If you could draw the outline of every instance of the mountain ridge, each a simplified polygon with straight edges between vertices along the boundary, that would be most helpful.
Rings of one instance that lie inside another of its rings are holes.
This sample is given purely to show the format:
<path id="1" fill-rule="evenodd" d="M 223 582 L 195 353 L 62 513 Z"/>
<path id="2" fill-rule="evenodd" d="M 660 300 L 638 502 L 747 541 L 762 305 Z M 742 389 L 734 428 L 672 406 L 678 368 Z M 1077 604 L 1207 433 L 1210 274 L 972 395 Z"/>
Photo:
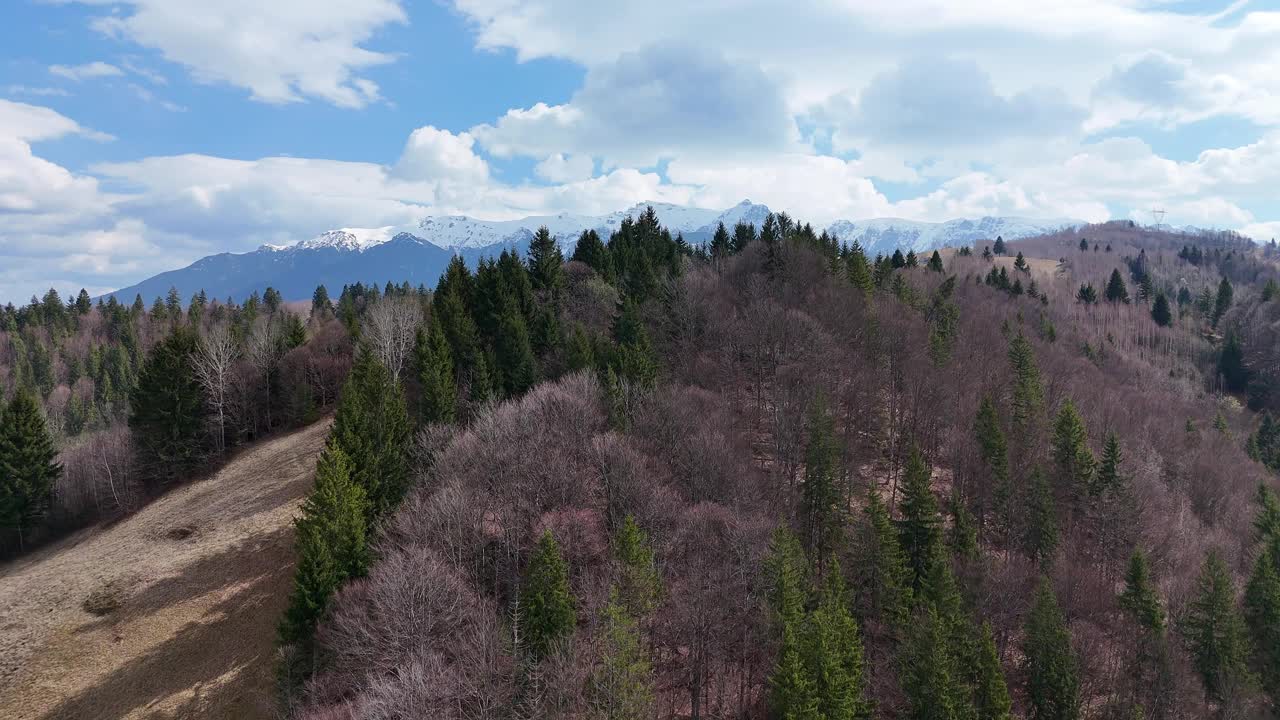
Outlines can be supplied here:
<path id="1" fill-rule="evenodd" d="M 708 242 L 721 221 L 731 230 L 738 221 L 760 226 L 771 210 L 765 205 L 745 200 L 722 211 L 663 203 L 640 203 L 625 209 L 597 216 L 565 213 L 491 222 L 466 216 L 428 216 L 411 225 L 370 228 L 342 227 L 286 245 L 265 245 L 246 253 L 220 253 L 202 258 L 184 268 L 167 271 L 105 295 L 126 302 L 141 294 L 145 302 L 175 287 L 185 298 L 204 289 L 211 297 L 242 299 L 265 285 L 277 288 L 287 300 L 306 299 L 319 283 L 335 289 L 354 282 L 408 282 L 432 286 L 455 254 L 474 267 L 481 258 L 498 255 L 502 250 L 525 251 L 538 227 L 546 226 L 568 254 L 584 230 L 596 230 L 605 241 L 627 217 L 635 217 L 652 206 L 663 226 L 695 246 Z M 892 218 L 835 221 L 823 228 L 843 243 L 858 242 L 871 255 L 900 249 L 922 251 L 1004 237 L 1007 241 L 1085 224 L 1081 221 L 1062 218 L 1043 220 L 1010 216 L 986 216 L 976 219 L 956 219 L 938 223 Z"/>

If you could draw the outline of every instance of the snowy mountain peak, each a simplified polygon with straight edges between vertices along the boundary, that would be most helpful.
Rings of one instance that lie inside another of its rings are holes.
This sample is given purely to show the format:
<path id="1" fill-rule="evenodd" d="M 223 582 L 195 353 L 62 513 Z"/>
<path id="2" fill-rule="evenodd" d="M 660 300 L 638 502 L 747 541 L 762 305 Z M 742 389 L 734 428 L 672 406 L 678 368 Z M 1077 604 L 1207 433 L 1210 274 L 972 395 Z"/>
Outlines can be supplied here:
<path id="1" fill-rule="evenodd" d="M 361 252 L 391 240 L 396 233 L 396 229 L 393 225 L 379 228 L 346 228 L 328 231 L 314 238 L 302 241 L 291 247 L 298 249 L 314 249 L 331 248 L 340 250 L 355 251 Z"/>

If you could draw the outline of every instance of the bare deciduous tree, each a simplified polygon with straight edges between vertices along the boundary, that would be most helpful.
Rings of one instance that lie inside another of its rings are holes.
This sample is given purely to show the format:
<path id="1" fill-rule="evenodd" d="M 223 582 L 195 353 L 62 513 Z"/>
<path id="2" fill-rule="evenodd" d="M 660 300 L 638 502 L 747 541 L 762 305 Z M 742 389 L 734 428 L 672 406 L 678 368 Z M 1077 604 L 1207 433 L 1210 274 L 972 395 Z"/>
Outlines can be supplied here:
<path id="1" fill-rule="evenodd" d="M 228 404 L 227 393 L 231 382 L 235 364 L 239 354 L 234 338 L 226 324 L 218 324 L 213 326 L 201 341 L 200 350 L 194 360 L 197 378 L 208 396 L 209 401 L 216 414 L 218 426 L 218 451 L 225 450 L 226 409 Z"/>
<path id="2" fill-rule="evenodd" d="M 364 327 L 364 338 L 370 347 L 391 373 L 394 380 L 398 381 L 414 345 L 416 331 L 421 319 L 421 306 L 416 296 L 401 297 L 384 297 L 369 310 Z"/>
<path id="3" fill-rule="evenodd" d="M 270 378 L 284 353 L 284 348 L 281 324 L 270 318 L 262 318 L 256 324 L 246 341 L 245 354 L 247 359 L 262 378 L 265 388 L 266 427 L 269 432 L 271 426 L 271 411 Z"/>

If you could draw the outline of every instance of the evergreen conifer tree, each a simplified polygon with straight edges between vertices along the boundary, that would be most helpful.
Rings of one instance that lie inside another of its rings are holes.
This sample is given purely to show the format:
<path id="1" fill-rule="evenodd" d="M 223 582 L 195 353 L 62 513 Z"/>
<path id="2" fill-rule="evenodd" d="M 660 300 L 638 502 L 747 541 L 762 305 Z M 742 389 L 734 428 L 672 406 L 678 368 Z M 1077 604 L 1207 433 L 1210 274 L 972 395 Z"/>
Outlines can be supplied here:
<path id="1" fill-rule="evenodd" d="M 386 368 L 367 348 L 360 348 L 339 400 L 332 432 L 334 444 L 351 462 L 353 481 L 362 488 L 366 496 L 366 524 L 371 529 L 379 518 L 398 504 L 408 485 L 408 451 L 411 431 L 404 396 Z"/>
<path id="2" fill-rule="evenodd" d="M 1029 341 L 1020 331 L 1010 342 L 1008 355 L 1013 372 L 1014 379 L 1012 417 L 1015 430 L 1024 436 L 1029 435 L 1040 421 L 1044 407 L 1044 400 L 1040 374 L 1036 363 L 1034 351 Z"/>
<path id="3" fill-rule="evenodd" d="M 1060 496 L 1070 499 L 1072 511 L 1078 515 L 1084 510 L 1085 501 L 1094 485 L 1094 476 L 1097 464 L 1092 451 L 1088 445 L 1087 433 L 1082 419 L 1071 400 L 1067 399 L 1063 403 L 1055 420 L 1052 444 L 1052 454 L 1056 469 L 1056 478 Z"/>
<path id="4" fill-rule="evenodd" d="M 419 422 L 424 424 L 453 422 L 456 416 L 457 395 L 451 349 L 439 322 L 430 322 L 428 327 L 420 326 L 416 331 L 414 355 L 417 378 L 420 386 L 419 409 Z"/>
<path id="5" fill-rule="evenodd" d="M 533 290 L 541 293 L 554 307 L 558 305 L 565 281 L 563 269 L 564 259 L 558 243 L 551 235 L 547 227 L 541 226 L 535 234 L 530 244 L 528 266 L 529 277 Z"/>
<path id="6" fill-rule="evenodd" d="M 1169 302 L 1167 298 L 1163 292 L 1157 293 L 1151 312 L 1153 320 L 1159 325 L 1163 327 L 1171 326 L 1173 318 Z"/>
<path id="7" fill-rule="evenodd" d="M 1251 633 L 1254 667 L 1259 678 L 1274 707 L 1280 708 L 1280 573 L 1277 569 L 1276 544 L 1265 546 L 1256 559 L 1245 593 L 1244 604 L 1245 618 Z"/>
<path id="8" fill-rule="evenodd" d="M 1023 542 L 1026 555 L 1043 566 L 1051 564 L 1056 554 L 1059 539 L 1053 494 L 1046 478 L 1038 466 L 1033 469 L 1028 482 L 1030 486 L 1026 495 L 1027 501 Z"/>
<path id="9" fill-rule="evenodd" d="M 7 406 L 0 410 L 0 529 L 17 531 L 19 550 L 34 524 L 48 509 L 54 497 L 54 485 L 62 473 L 63 467 L 56 461 L 57 453 L 37 400 L 25 391 L 19 389 Z"/>
<path id="10" fill-rule="evenodd" d="M 315 486 L 303 505 L 301 515 L 295 522 L 298 560 L 291 599 L 279 632 L 285 643 L 308 642 L 317 621 L 323 616 L 332 595 L 347 580 L 364 575 L 369 563 L 364 489 L 354 482 L 351 463 L 331 437 L 317 463 Z"/>
<path id="11" fill-rule="evenodd" d="M 612 597 L 603 610 L 603 649 L 600 662 L 591 677 L 590 694 L 596 717 L 608 720 L 647 720 L 653 717 L 654 693 L 654 680 L 652 668 L 636 619 L 630 615 L 624 605 Z"/>
<path id="12" fill-rule="evenodd" d="M 1030 273 L 1030 268 L 1022 252 L 1019 251 L 1015 259 L 1014 268 L 1024 273 Z"/>
<path id="13" fill-rule="evenodd" d="M 1119 599 L 1121 607 L 1131 614 L 1140 625 L 1150 631 L 1157 634 L 1163 633 L 1165 622 L 1164 612 L 1150 573 L 1145 553 L 1136 547 L 1130 559 L 1125 578 L 1125 588 Z"/>
<path id="14" fill-rule="evenodd" d="M 550 653 L 560 641 L 572 633 L 576 625 L 575 602 L 569 586 L 568 567 L 550 530 L 543 532 L 529 564 L 520 594 L 520 606 L 522 647 L 535 659 L 541 659 Z"/>
<path id="15" fill-rule="evenodd" d="M 1197 580 L 1196 591 L 1188 609 L 1182 628 L 1195 666 L 1202 676 L 1207 696 L 1219 701 L 1224 700 L 1250 681 L 1247 662 L 1249 652 L 1247 630 L 1236 604 L 1236 590 L 1226 566 L 1216 551 L 1209 551 Z"/>
<path id="16" fill-rule="evenodd" d="M 1105 299 L 1109 302 L 1114 303 L 1128 303 L 1130 300 L 1126 286 L 1122 277 L 1118 269 L 1113 269 L 1104 294 Z"/>
<path id="17" fill-rule="evenodd" d="M 1008 501 L 1011 496 L 1009 460 L 1007 442 L 999 423 L 997 412 L 994 404 L 989 396 L 984 396 L 980 404 L 974 427 L 974 431 L 979 447 L 979 457 L 991 474 L 992 516 L 987 519 L 998 539 L 1007 539 L 1007 535 L 1010 530 L 1011 519 Z"/>
<path id="18" fill-rule="evenodd" d="M 875 288 L 875 273 L 862 247 L 856 241 L 850 250 L 847 261 L 848 272 L 850 281 L 869 296 Z"/>
<path id="19" fill-rule="evenodd" d="M 989 623 L 984 622 L 978 648 L 975 685 L 973 691 L 973 702 L 977 720 L 1010 720 L 1012 705 L 1005 678 L 991 628 Z"/>
<path id="20" fill-rule="evenodd" d="M 613 552 L 619 566 L 619 578 L 616 590 L 618 601 L 631 616 L 638 619 L 645 617 L 657 607 L 662 593 L 662 581 L 647 534 L 641 529 L 632 516 L 627 515 L 615 536 Z"/>
<path id="21" fill-rule="evenodd" d="M 1231 306 L 1233 302 L 1233 287 L 1229 280 L 1224 276 L 1220 281 L 1213 307 L 1213 311 L 1212 320 L 1215 325 L 1227 311 Z"/>
<path id="22" fill-rule="evenodd" d="M 998 236 L 993 245 L 992 250 L 995 255 L 1003 255 L 1007 253 L 1006 244 L 1002 237 L 1003 236 Z"/>
<path id="23" fill-rule="evenodd" d="M 592 268 L 607 282 L 613 282 L 613 271 L 609 251 L 595 230 L 587 230 L 582 233 L 572 255 L 572 260 L 581 262 Z"/>
<path id="24" fill-rule="evenodd" d="M 1218 371 L 1222 376 L 1227 390 L 1233 392 L 1243 392 L 1248 386 L 1250 372 L 1245 364 L 1243 346 L 1238 335 L 1233 331 L 1228 331 L 1221 350 L 1218 363 Z"/>
<path id="25" fill-rule="evenodd" d="M 1070 642 L 1070 635 L 1052 587 L 1047 578 L 1042 578 L 1035 594 L 1034 602 L 1027 621 L 1023 648 L 1028 678 L 1027 693 L 1031 708 L 1030 717 L 1034 720 L 1075 720 L 1080 717 L 1080 692 L 1077 664 Z"/>
<path id="26" fill-rule="evenodd" d="M 502 380 L 503 388 L 508 397 L 518 396 L 532 387 L 537 380 L 537 366 L 526 324 L 514 301 L 508 301 L 507 306 L 502 315 L 501 322 L 495 345 L 497 364 L 497 371 Z"/>
<path id="27" fill-rule="evenodd" d="M 131 411 L 129 420 L 140 469 L 146 478 L 160 482 L 166 482 L 182 476 L 194 468 L 203 455 L 205 447 L 205 394 L 195 375 L 193 359 L 199 348 L 199 337 L 188 328 L 177 328 L 152 348 L 140 372 L 130 400 Z"/>
<path id="28" fill-rule="evenodd" d="M 828 561 L 829 571 L 817 606 L 812 613 L 807 624 L 808 633 L 806 653 L 819 715 L 827 720 L 850 720 L 869 719 L 871 715 L 869 704 L 865 698 L 865 677 L 862 640 L 857 623 L 849 612 L 842 576 L 837 561 L 833 558 Z"/>
<path id="29" fill-rule="evenodd" d="M 900 545 L 897 532 L 886 508 L 878 493 L 874 489 L 868 493 L 863 512 L 865 519 L 860 531 L 855 565 L 855 601 L 863 621 L 874 620 L 896 633 L 906 628 L 911 601 L 911 574 Z"/>
<path id="30" fill-rule="evenodd" d="M 958 720 L 960 714 L 956 705 L 963 696 L 963 692 L 952 675 L 953 667 L 942 622 L 933 607 L 925 607 L 915 620 L 913 629 L 904 650 L 901 680 L 909 705 L 908 717 L 912 720 Z"/>
<path id="31" fill-rule="evenodd" d="M 837 467 L 838 451 L 835 445 L 833 423 L 823 400 L 819 397 L 811 405 L 808 426 L 808 441 L 805 452 L 805 475 L 801 501 L 806 543 L 812 557 L 825 558 L 837 545 L 845 520 L 840 506 L 844 496 L 837 484 Z"/>
<path id="32" fill-rule="evenodd" d="M 944 271 L 943 261 L 939 252 L 936 249 L 932 254 L 928 263 L 928 268 L 932 271 L 940 273 Z"/>
<path id="33" fill-rule="evenodd" d="M 1091 486 L 1090 493 L 1095 498 L 1115 493 L 1123 486 L 1124 481 L 1121 475 L 1120 465 L 1123 461 L 1123 457 L 1117 434 L 1113 431 L 1108 433 L 1104 445 L 1101 461 L 1094 476 L 1094 481 Z"/>
<path id="34" fill-rule="evenodd" d="M 929 469 L 918 449 L 912 447 L 903 476 L 902 518 L 899 528 L 900 543 L 907 560 L 912 579 L 912 587 L 919 590 L 928 572 L 930 564 L 941 541 L 941 521 L 937 501 L 931 488 Z"/>

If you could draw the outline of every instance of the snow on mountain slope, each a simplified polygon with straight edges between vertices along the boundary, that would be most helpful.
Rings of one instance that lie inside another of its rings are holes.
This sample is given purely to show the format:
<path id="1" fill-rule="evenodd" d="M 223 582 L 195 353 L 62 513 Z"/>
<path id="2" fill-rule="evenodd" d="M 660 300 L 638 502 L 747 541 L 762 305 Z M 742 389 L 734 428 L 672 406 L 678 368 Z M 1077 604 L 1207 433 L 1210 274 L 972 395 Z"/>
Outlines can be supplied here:
<path id="1" fill-rule="evenodd" d="M 346 228 L 328 231 L 314 238 L 304 240 L 290 247 L 301 249 L 335 248 L 341 250 L 349 250 L 362 251 L 389 241 L 398 231 L 393 225 L 385 227 L 368 229 L 362 228 Z"/>
<path id="2" fill-rule="evenodd" d="M 899 249 L 921 251 L 950 246 L 968 245 L 982 241 L 990 241 L 999 236 L 1009 240 L 1052 232 L 1071 226 L 1082 225 L 1083 221 L 1068 219 L 1036 219 L 1016 217 L 987 217 L 976 220 L 960 219 L 939 223 L 922 222 L 896 218 L 880 218 L 857 221 L 839 220 L 828 226 L 827 231 L 843 243 L 858 242 L 871 254 Z"/>

